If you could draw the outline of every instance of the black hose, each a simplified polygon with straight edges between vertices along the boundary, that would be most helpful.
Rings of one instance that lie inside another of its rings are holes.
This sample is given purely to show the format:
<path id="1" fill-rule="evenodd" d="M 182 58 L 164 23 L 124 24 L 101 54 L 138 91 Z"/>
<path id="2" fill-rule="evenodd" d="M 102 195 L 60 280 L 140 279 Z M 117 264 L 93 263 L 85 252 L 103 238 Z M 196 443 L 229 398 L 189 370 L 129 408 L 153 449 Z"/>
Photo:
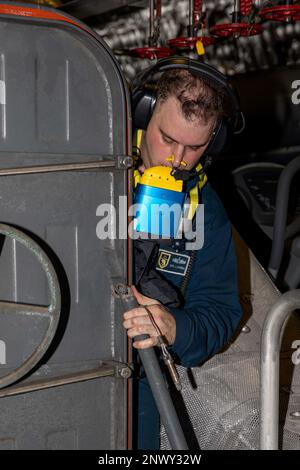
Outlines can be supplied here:
<path id="1" fill-rule="evenodd" d="M 172 400 L 161 370 L 160 366 L 153 347 L 150 348 L 138 350 L 148 381 L 163 424 L 165 428 L 171 448 L 174 450 L 189 450 Z M 126 310 L 130 310 L 139 306 L 134 296 L 126 296 L 123 300 L 126 305 Z M 140 335 L 135 337 L 135 341 L 141 341 L 150 337 L 147 335 Z"/>

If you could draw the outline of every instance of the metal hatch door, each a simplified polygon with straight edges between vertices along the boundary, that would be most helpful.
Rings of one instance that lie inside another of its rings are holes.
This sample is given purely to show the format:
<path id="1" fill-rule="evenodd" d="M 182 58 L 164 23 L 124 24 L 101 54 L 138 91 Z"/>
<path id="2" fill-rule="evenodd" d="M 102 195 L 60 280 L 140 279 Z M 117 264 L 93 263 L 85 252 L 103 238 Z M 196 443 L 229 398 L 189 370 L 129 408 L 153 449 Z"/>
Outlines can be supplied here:
<path id="1" fill-rule="evenodd" d="M 50 9 L 18 6 L 11 3 L 0 6 L 0 222 L 16 228 L 33 240 L 47 255 L 58 277 L 61 294 L 61 315 L 54 339 L 42 359 L 27 376 L 0 390 L 0 449 L 124 449 L 127 445 L 127 383 L 118 373 L 127 359 L 127 340 L 122 324 L 122 305 L 112 292 L 112 268 L 107 252 L 118 259 L 119 276 L 126 280 L 127 240 L 98 238 L 97 231 L 101 204 L 113 205 L 118 213 L 119 197 L 127 193 L 126 155 L 130 152 L 130 128 L 126 84 L 107 46 L 93 32 L 73 18 Z M 40 315 L 30 315 L 3 311 L 4 301 L 33 305 L 49 305 L 50 297 L 47 277 L 33 253 L 15 238 L 1 235 L 0 243 L 0 381 L 23 363 L 38 346 L 47 331 L 47 319 Z M 112 216 L 107 231 L 112 234 L 117 228 L 116 220 Z M 121 372 L 126 376 L 126 366 Z"/>

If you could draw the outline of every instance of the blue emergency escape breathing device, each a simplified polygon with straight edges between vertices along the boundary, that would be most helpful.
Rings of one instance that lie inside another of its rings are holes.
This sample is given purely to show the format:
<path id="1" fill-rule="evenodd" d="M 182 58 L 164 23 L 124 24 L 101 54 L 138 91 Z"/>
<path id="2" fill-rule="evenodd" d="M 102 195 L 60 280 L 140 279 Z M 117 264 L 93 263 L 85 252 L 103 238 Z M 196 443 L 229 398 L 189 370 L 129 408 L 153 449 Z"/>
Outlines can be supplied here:
<path id="1" fill-rule="evenodd" d="M 184 190 L 184 184 L 183 180 L 177 179 L 173 176 L 173 168 L 161 166 L 157 166 L 145 170 L 136 186 L 134 202 L 136 204 L 135 231 L 139 233 L 140 238 L 165 239 L 173 239 L 177 237 L 180 228 L 184 210 L 184 205 L 188 194 Z"/>

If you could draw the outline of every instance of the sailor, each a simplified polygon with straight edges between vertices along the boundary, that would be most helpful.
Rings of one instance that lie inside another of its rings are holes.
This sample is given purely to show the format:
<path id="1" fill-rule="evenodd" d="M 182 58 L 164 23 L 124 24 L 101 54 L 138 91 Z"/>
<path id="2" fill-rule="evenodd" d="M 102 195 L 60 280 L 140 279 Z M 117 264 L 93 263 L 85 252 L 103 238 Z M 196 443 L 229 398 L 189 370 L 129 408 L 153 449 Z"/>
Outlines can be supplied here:
<path id="1" fill-rule="evenodd" d="M 221 350 L 231 338 L 238 324 L 242 314 L 237 291 L 237 268 L 231 226 L 221 201 L 207 180 L 203 167 L 222 150 L 228 141 L 233 126 L 231 119 L 236 116 L 238 106 L 235 97 L 224 76 L 210 66 L 186 59 L 180 58 L 180 64 L 176 59 L 172 66 L 165 67 L 166 60 L 154 67 L 154 73 L 162 72 L 154 92 L 147 84 L 149 73 L 134 93 L 133 100 L 133 116 L 135 126 L 139 128 L 137 145 L 140 157 L 136 174 L 136 186 L 140 185 L 142 176 L 151 169 L 168 168 L 171 176 L 177 180 L 183 179 L 193 218 L 199 203 L 204 204 L 204 242 L 200 249 L 187 249 L 187 245 L 181 241 L 166 244 L 154 242 L 150 245 L 147 241 L 136 245 L 136 286 L 132 289 L 140 306 L 124 313 L 124 326 L 136 350 L 158 346 L 158 331 L 164 337 L 177 363 L 187 367 L 197 366 Z M 159 415 L 146 378 L 140 378 L 138 402 L 138 449 L 159 449 Z M 145 333 L 149 338 L 139 341 L 133 338 Z M 151 311 L 151 319 L 147 309 Z"/>

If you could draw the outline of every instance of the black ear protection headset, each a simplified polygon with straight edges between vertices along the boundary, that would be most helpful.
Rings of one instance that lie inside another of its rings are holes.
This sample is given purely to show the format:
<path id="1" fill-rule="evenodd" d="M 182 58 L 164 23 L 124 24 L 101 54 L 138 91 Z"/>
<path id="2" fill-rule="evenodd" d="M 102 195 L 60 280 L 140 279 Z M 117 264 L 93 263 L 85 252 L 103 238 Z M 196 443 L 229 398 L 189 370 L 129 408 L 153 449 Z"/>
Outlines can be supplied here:
<path id="1" fill-rule="evenodd" d="M 173 57 L 159 60 L 155 65 L 145 70 L 142 75 L 138 78 L 138 83 L 134 86 L 132 94 L 132 112 L 133 124 L 136 129 L 141 129 L 146 130 L 152 115 L 156 102 L 156 87 L 150 82 L 156 74 L 175 69 L 186 69 L 194 75 L 204 79 L 207 83 L 211 83 L 215 90 L 223 90 L 227 96 L 232 110 L 232 116 L 228 118 L 224 118 L 218 123 L 211 140 L 205 152 L 206 156 L 211 158 L 219 154 L 228 147 L 232 139 L 233 133 L 240 133 L 244 127 L 244 118 L 240 108 L 238 96 L 228 81 L 226 76 L 210 65 L 187 58 L 183 57 Z M 241 129 L 236 130 L 241 118 L 242 124 Z"/>

